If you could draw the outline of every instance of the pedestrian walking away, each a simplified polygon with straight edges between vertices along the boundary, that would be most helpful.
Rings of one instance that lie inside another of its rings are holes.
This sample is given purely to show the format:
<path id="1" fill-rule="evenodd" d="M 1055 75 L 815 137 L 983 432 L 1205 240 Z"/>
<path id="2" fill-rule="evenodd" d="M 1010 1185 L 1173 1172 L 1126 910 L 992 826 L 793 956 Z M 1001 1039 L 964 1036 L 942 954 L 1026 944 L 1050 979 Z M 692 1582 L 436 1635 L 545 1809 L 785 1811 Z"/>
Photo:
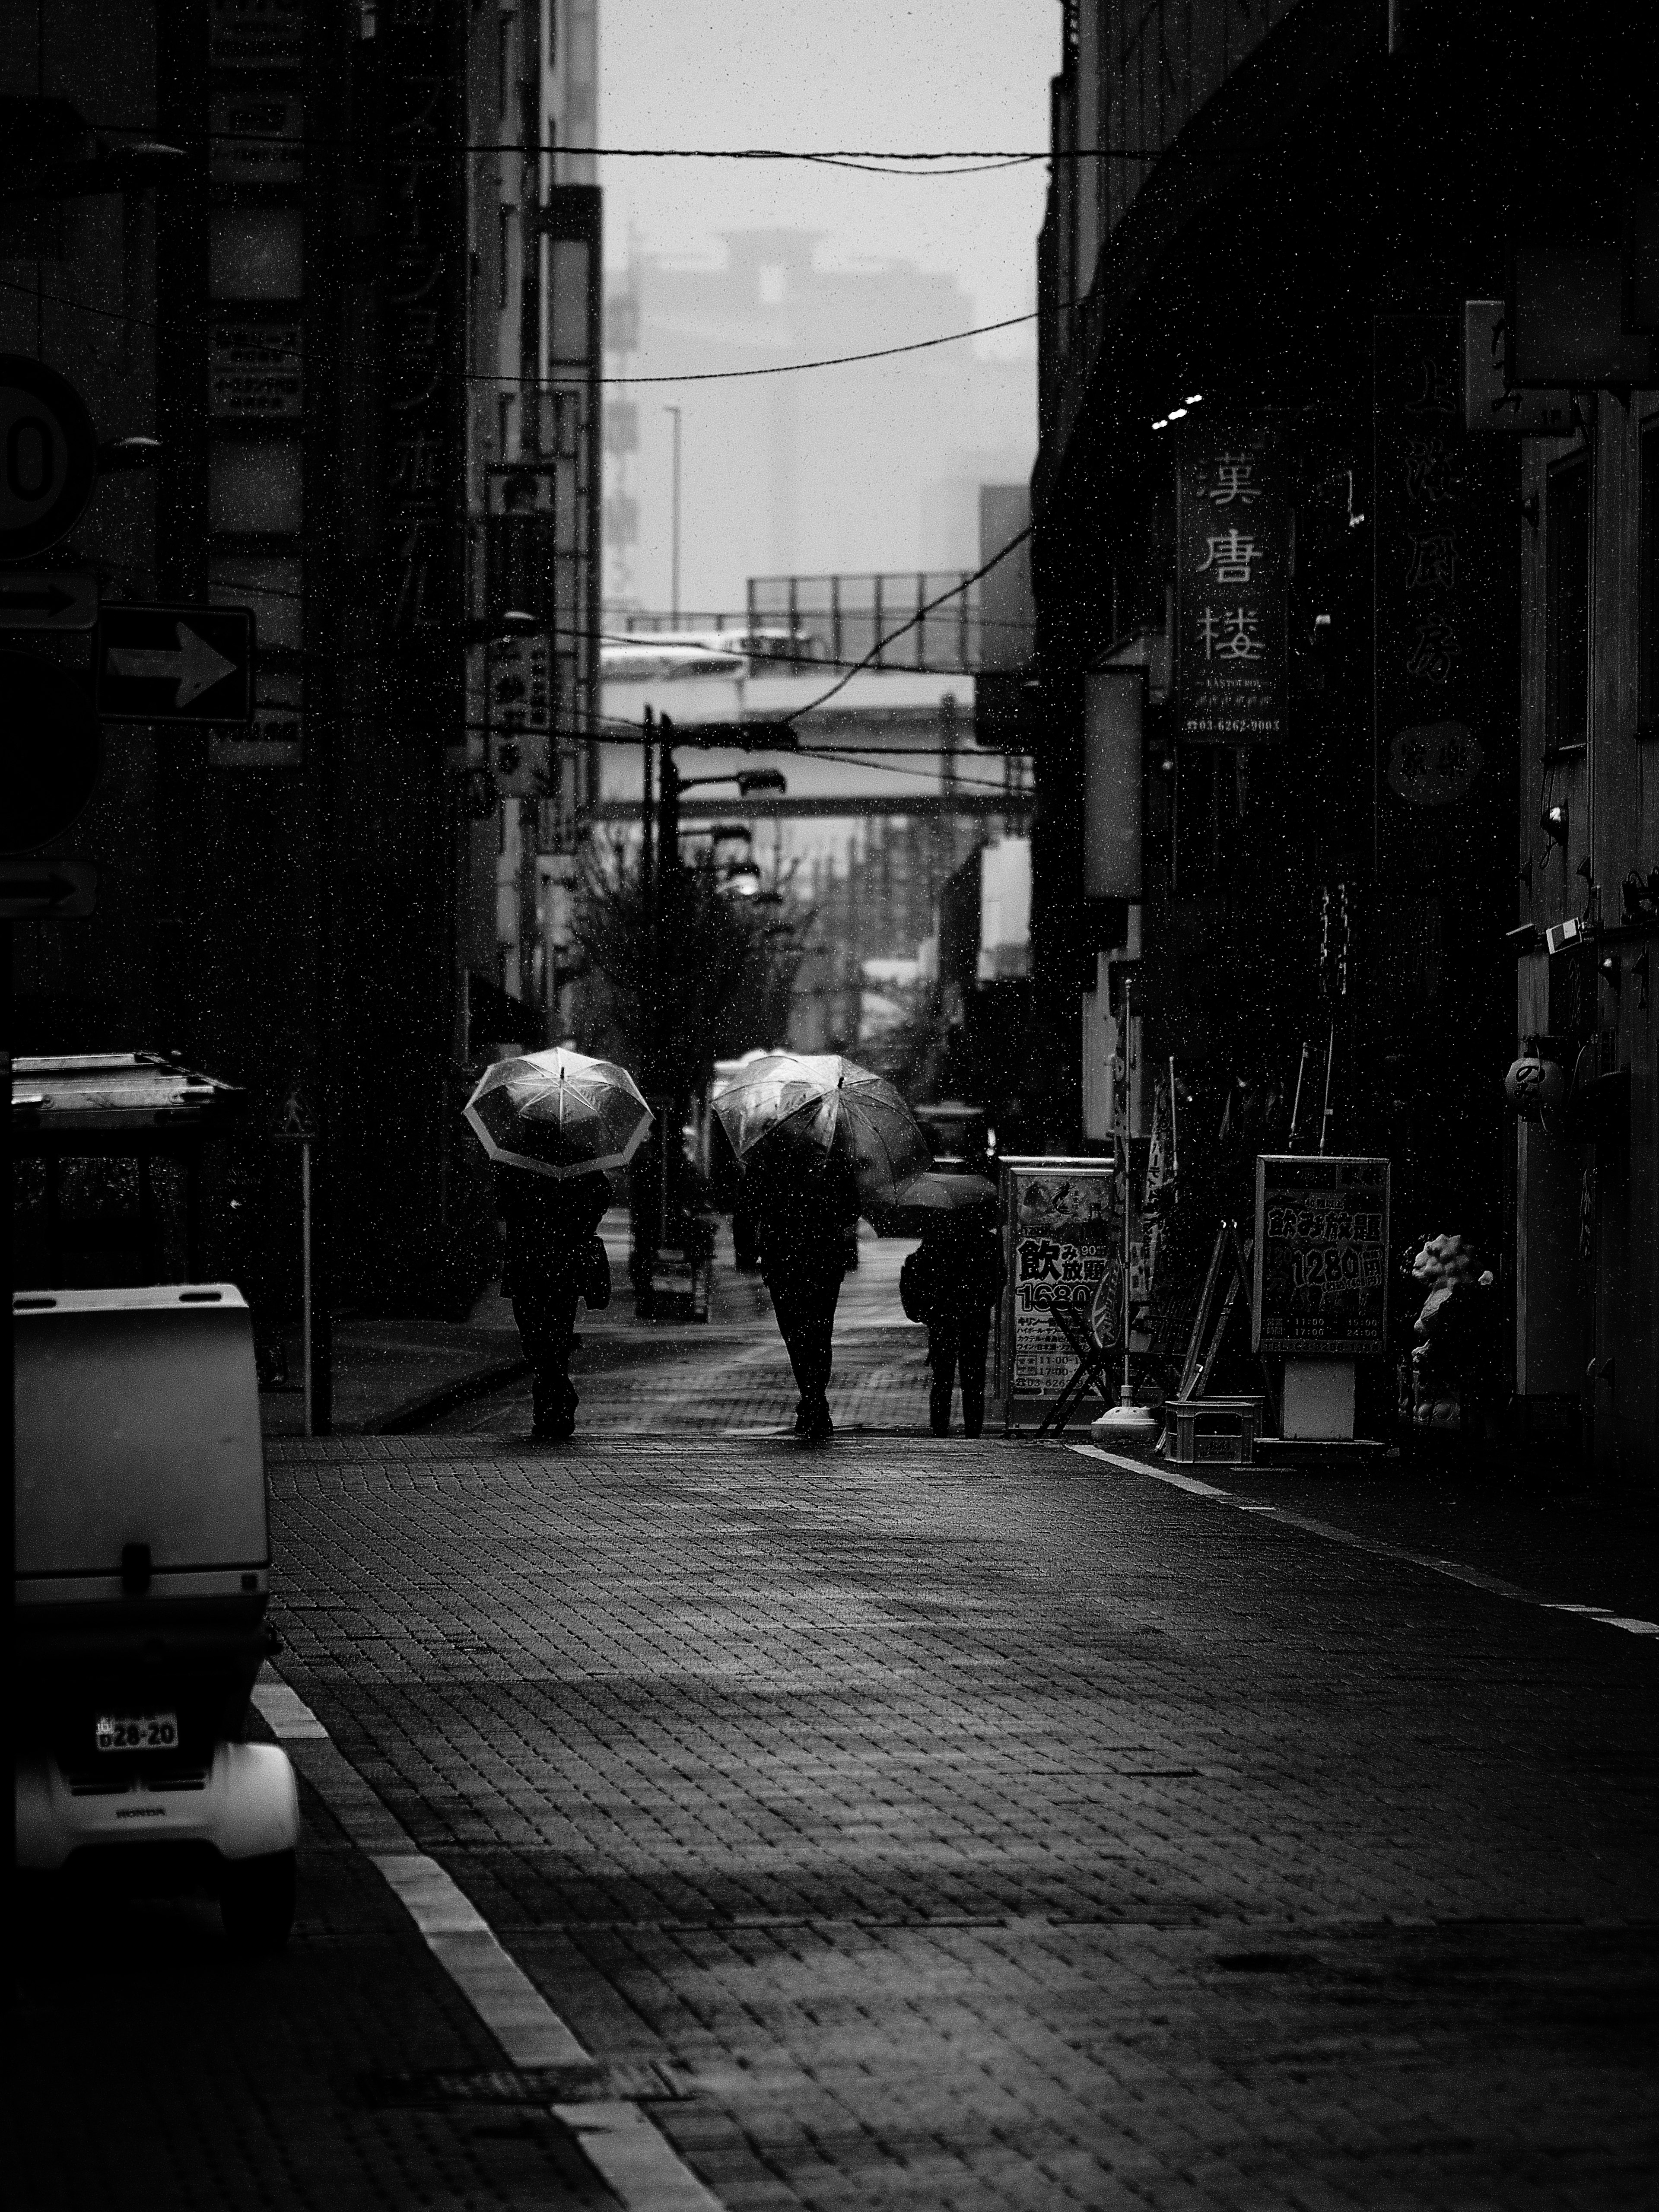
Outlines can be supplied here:
<path id="1" fill-rule="evenodd" d="M 935 1436 L 949 1435 L 957 1378 L 959 1373 L 964 1433 L 977 1437 L 983 1426 L 986 1360 L 992 1312 L 1006 1278 L 1001 1241 L 988 1186 L 984 1204 L 957 1211 L 941 1211 L 928 1216 L 921 1245 L 906 1261 L 901 1273 L 901 1298 L 908 1315 L 926 1323 L 929 1331 L 930 1425 Z"/>
<path id="2" fill-rule="evenodd" d="M 833 1322 L 847 1259 L 847 1237 L 858 1220 L 859 1201 L 854 1174 L 842 1153 L 808 1145 L 787 1146 L 775 1139 L 755 1149 L 744 1166 L 762 1267 L 799 1393 L 794 1432 L 810 1442 L 824 1441 L 834 1432 L 827 1395 L 832 1362 Z"/>
<path id="3" fill-rule="evenodd" d="M 497 1200 L 505 1231 L 507 1255 L 502 1288 L 510 1299 L 526 1358 L 532 1366 L 533 1438 L 561 1442 L 573 1434 L 579 1397 L 568 1373 L 577 1302 L 585 1297 L 591 1310 L 608 1304 L 611 1285 L 608 1257 L 596 1231 L 612 1196 L 609 1177 L 601 1171 L 557 1181 L 513 1167 L 496 1167 Z"/>

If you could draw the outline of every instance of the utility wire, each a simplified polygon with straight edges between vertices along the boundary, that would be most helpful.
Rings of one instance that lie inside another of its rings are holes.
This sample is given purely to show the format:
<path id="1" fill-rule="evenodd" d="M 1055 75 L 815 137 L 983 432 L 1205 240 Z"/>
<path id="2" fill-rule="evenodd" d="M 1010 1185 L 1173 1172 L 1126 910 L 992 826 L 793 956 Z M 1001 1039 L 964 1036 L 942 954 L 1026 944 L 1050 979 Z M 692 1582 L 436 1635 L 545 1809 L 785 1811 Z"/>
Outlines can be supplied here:
<path id="1" fill-rule="evenodd" d="M 852 148 L 802 149 L 748 147 L 594 146 L 570 143 L 526 145 L 520 141 L 468 141 L 453 150 L 461 156 L 510 155 L 530 158 L 691 160 L 816 164 L 886 164 L 885 174 L 988 173 L 990 167 L 1006 167 L 1044 161 L 1104 160 L 1150 162 L 1169 149 L 1109 145 L 1086 148 L 907 149 Z M 207 134 L 210 143 L 269 144 L 342 150 L 355 150 L 358 141 L 314 135 L 214 131 Z M 94 121 L 87 127 L 98 131 L 154 137 L 155 125 Z M 968 164 L 968 169 L 931 167 L 942 164 Z"/>
<path id="2" fill-rule="evenodd" d="M 982 578 L 1032 536 L 1034 525 L 1030 522 L 984 564 L 924 605 L 896 629 L 878 640 L 869 653 L 847 671 L 819 696 L 792 712 L 791 720 L 817 711 L 843 690 L 858 672 L 873 665 L 887 647 L 920 625 L 924 617 Z"/>
<path id="3" fill-rule="evenodd" d="M 571 377 L 562 385 L 557 380 L 527 378 L 506 373 L 467 373 L 465 382 L 546 392 L 598 386 L 612 386 L 751 380 L 863 362 L 933 349 L 981 335 L 1037 321 L 1044 313 L 1066 313 L 1075 303 L 1066 303 L 1053 310 L 1039 310 L 926 339 L 842 356 L 732 370 L 708 372 L 679 372 L 637 376 Z M 158 326 L 153 317 L 129 315 L 11 279 L 0 277 L 0 288 L 97 319 L 151 330 Z"/>
<path id="4" fill-rule="evenodd" d="M 681 372 L 641 375 L 603 375 L 592 380 L 605 386 L 637 386 L 757 379 L 863 362 L 933 349 L 982 335 L 1035 322 L 1045 312 L 1067 312 L 1062 308 L 1052 311 L 1038 310 L 925 339 L 841 356 L 745 368 L 707 372 Z M 468 382 L 501 384 L 544 391 L 558 388 L 555 380 L 528 379 L 505 373 L 469 374 Z"/>

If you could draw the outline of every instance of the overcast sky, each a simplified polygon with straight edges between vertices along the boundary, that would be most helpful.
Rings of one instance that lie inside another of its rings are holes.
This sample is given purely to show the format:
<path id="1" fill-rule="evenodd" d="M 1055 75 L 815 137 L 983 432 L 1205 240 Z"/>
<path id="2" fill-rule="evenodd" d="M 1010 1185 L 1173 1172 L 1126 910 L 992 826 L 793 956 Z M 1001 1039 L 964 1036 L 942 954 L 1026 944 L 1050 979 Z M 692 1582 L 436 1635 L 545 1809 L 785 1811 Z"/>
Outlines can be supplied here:
<path id="1" fill-rule="evenodd" d="M 976 148 L 1042 149 L 1047 143 L 1048 80 L 1059 64 L 1060 0 L 600 0 L 599 143 L 609 145 L 844 147 L 924 150 Z M 825 233 L 822 255 L 833 259 L 907 259 L 958 276 L 984 322 L 1022 313 L 1035 305 L 1035 246 L 1047 176 L 1041 163 L 982 177 L 895 178 L 791 164 L 611 160 L 602 166 L 610 258 L 623 259 L 630 231 L 641 246 L 678 254 L 717 254 L 722 230 L 781 224 Z M 1024 352 L 1034 344 L 1029 331 L 1014 331 L 995 349 Z"/>

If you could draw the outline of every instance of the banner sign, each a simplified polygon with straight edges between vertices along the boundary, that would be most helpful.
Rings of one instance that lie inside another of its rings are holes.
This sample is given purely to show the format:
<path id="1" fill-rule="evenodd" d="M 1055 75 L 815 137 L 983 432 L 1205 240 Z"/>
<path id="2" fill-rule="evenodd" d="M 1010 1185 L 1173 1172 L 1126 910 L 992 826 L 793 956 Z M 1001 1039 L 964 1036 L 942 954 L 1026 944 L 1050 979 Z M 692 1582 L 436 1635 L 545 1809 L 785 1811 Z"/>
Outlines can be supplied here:
<path id="1" fill-rule="evenodd" d="M 1379 317 L 1374 329 L 1374 476 L 1375 730 L 1379 787 L 1378 864 L 1386 877 L 1445 882 L 1449 869 L 1473 864 L 1492 837 L 1478 817 L 1495 817 L 1512 786 L 1513 665 L 1513 465 L 1492 441 L 1471 438 L 1464 428 L 1462 330 L 1452 317 Z"/>
<path id="2" fill-rule="evenodd" d="M 1378 1354 L 1385 1349 L 1387 1321 L 1389 1162 L 1371 1157 L 1257 1156 L 1253 1340 L 1255 1349 L 1281 1357 L 1346 1358 Z"/>
<path id="3" fill-rule="evenodd" d="M 1110 1158 L 1055 1158 L 1002 1162 L 1001 1190 L 1008 1270 L 998 1332 L 996 1391 L 1006 1427 L 1039 1423 L 1077 1370 L 1078 1359 L 1051 1317 L 1054 1306 L 1063 1302 L 1086 1316 L 1099 1295 L 1103 1312 L 1121 1313 L 1122 1227 L 1119 1176 Z M 1086 1398 L 1079 1411 L 1086 1419 L 1101 1411 L 1098 1402 Z"/>
<path id="4" fill-rule="evenodd" d="M 1231 437 L 1183 441 L 1177 462 L 1176 736 L 1188 742 L 1240 744 L 1279 738 L 1284 735 L 1291 523 L 1283 462 L 1271 431 L 1261 428 Z"/>

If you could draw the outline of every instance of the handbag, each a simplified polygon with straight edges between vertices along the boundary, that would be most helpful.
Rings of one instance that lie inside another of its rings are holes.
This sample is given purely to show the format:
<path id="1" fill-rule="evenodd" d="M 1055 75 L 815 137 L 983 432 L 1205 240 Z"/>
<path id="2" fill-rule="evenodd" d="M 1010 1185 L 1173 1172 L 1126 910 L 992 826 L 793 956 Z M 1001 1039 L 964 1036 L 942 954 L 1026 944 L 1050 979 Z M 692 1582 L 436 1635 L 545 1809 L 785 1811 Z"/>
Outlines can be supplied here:
<path id="1" fill-rule="evenodd" d="M 590 1311 L 599 1311 L 609 1305 L 611 1294 L 611 1277 L 608 1253 L 601 1237 L 596 1234 L 590 1237 L 584 1259 L 581 1283 L 581 1296 Z"/>

